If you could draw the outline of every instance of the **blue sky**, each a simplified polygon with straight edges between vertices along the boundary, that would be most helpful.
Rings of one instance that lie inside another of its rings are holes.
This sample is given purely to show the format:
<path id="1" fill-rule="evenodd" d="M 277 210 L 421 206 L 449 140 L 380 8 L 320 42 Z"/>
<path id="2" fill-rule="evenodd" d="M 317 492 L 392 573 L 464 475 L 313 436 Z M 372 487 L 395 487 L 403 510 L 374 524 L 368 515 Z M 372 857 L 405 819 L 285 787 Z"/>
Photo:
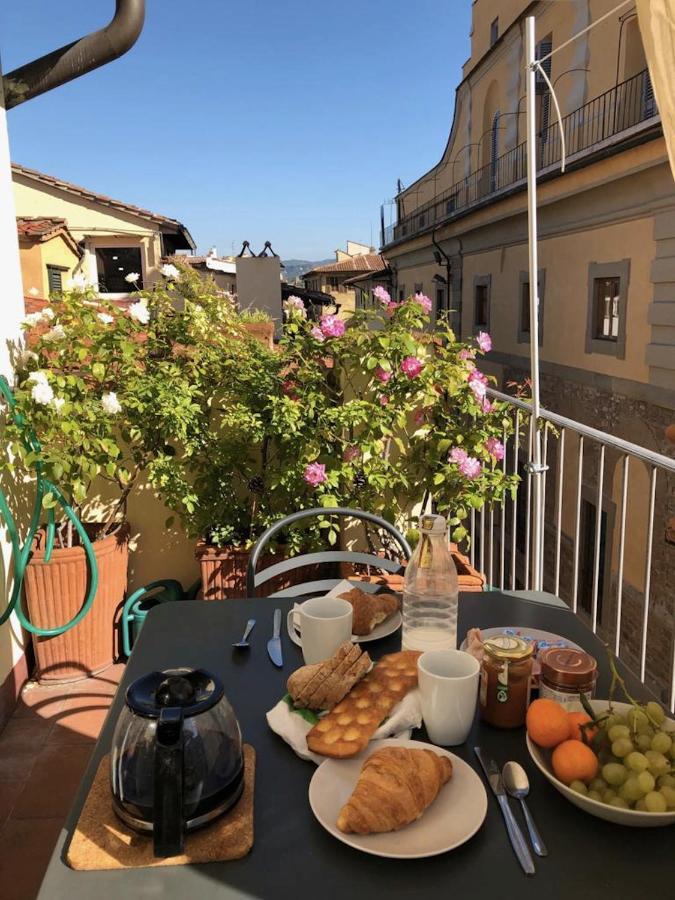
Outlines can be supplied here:
<path id="1" fill-rule="evenodd" d="M 123 58 L 7 113 L 13 160 L 181 220 L 191 231 L 201 251 L 214 244 L 223 255 L 248 238 L 256 249 L 268 238 L 282 257 L 325 258 L 348 239 L 377 242 L 380 202 L 394 195 L 397 177 L 407 185 L 438 160 L 447 138 L 462 64 L 469 55 L 470 0 L 371 0 L 350 6 L 324 0 L 249 0 L 245 3 L 228 0 L 147 0 L 146 27 L 134 48 Z M 28 0 L 0 4 L 0 58 L 5 72 L 105 24 L 114 12 L 113 0 Z"/>

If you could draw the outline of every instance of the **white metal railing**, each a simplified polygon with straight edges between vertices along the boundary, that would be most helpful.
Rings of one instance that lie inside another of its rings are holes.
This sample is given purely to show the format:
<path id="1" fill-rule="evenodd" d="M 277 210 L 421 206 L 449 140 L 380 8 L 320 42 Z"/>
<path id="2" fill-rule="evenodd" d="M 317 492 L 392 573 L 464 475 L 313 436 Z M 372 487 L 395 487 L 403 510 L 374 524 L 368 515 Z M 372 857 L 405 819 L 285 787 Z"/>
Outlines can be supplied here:
<path id="1" fill-rule="evenodd" d="M 541 503 L 546 524 L 541 559 L 543 588 L 560 597 L 598 633 L 623 660 L 637 668 L 641 679 L 668 696 L 671 711 L 675 711 L 675 610 L 673 606 L 673 572 L 668 576 L 668 565 L 674 566 L 675 549 L 663 543 L 660 553 L 660 580 L 656 596 L 653 589 L 655 516 L 658 503 L 665 516 L 670 480 L 675 478 L 675 460 L 553 412 L 541 408 L 539 421 L 543 464 L 548 467 L 543 480 Z M 531 408 L 526 401 L 489 389 L 490 397 L 508 404 L 513 423 L 513 435 L 504 441 L 505 455 L 501 462 L 504 472 L 522 475 L 515 499 L 471 513 L 471 562 L 485 573 L 489 585 L 501 589 L 529 589 L 534 582 L 531 556 L 533 505 L 532 475 L 528 470 Z M 655 605 L 668 622 L 670 646 L 666 655 L 648 652 L 649 616 Z M 647 469 L 644 494 L 630 498 L 631 464 L 640 461 Z M 634 571 L 636 552 L 645 560 L 639 585 L 627 580 L 625 566 L 628 534 Z M 618 476 L 617 488 L 608 492 L 608 457 Z M 629 601 L 632 619 L 639 618 L 637 635 L 624 620 Z M 581 522 L 585 496 L 588 507 L 595 507 L 589 521 Z M 591 568 L 582 566 L 580 557 L 583 550 Z M 614 524 L 609 528 L 609 511 L 613 511 Z M 631 512 L 638 523 L 631 526 Z M 612 539 L 618 521 L 617 540 Z"/>

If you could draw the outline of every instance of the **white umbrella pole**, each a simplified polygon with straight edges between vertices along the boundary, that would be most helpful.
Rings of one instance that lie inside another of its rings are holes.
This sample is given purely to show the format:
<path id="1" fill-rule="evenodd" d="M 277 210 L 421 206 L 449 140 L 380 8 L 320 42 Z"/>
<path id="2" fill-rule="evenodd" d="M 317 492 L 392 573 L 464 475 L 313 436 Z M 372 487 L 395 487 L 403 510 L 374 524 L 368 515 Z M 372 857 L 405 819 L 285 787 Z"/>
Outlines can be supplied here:
<path id="1" fill-rule="evenodd" d="M 543 570 L 543 543 L 544 511 L 542 507 L 544 470 L 541 457 L 541 436 L 537 427 L 540 411 L 539 376 L 539 330 L 537 196 L 536 171 L 537 162 L 536 125 L 535 17 L 526 17 L 526 63 L 527 179 L 530 325 L 530 339 L 532 414 L 530 424 L 529 455 L 528 467 L 532 480 L 532 519 L 531 590 L 542 590 Z"/>

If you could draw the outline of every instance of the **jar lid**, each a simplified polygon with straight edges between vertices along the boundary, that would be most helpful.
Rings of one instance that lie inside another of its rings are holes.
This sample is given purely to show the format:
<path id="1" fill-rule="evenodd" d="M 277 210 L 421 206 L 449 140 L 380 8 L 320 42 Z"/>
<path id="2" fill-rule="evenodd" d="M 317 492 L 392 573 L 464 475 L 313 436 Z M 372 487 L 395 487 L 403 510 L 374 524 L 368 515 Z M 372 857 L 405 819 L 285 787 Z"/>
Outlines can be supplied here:
<path id="1" fill-rule="evenodd" d="M 597 662 L 592 656 L 584 651 L 573 648 L 549 648 L 542 651 L 539 656 L 542 677 L 558 684 L 572 687 L 588 683 L 594 677 L 597 670 Z"/>
<path id="2" fill-rule="evenodd" d="M 529 658 L 534 653 L 534 645 L 516 636 L 503 634 L 490 637 L 484 641 L 483 646 L 486 652 L 495 659 L 502 660 L 521 660 Z"/>

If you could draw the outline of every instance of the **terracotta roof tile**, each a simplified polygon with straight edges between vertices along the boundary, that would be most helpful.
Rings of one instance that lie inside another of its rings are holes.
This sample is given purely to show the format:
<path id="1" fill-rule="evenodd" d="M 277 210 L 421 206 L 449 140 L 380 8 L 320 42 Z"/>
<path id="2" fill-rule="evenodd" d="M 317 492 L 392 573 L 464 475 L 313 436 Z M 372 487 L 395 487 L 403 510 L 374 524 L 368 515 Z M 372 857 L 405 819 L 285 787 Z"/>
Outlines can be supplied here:
<path id="1" fill-rule="evenodd" d="M 325 265 L 319 266 L 303 274 L 303 279 L 316 273 L 351 272 L 376 271 L 386 268 L 386 262 L 380 254 L 364 254 L 354 256 L 346 260 Z"/>
<path id="2" fill-rule="evenodd" d="M 18 217 L 16 221 L 17 223 L 17 230 L 20 236 L 44 238 L 60 231 L 66 227 L 66 219 L 58 217 Z"/>

